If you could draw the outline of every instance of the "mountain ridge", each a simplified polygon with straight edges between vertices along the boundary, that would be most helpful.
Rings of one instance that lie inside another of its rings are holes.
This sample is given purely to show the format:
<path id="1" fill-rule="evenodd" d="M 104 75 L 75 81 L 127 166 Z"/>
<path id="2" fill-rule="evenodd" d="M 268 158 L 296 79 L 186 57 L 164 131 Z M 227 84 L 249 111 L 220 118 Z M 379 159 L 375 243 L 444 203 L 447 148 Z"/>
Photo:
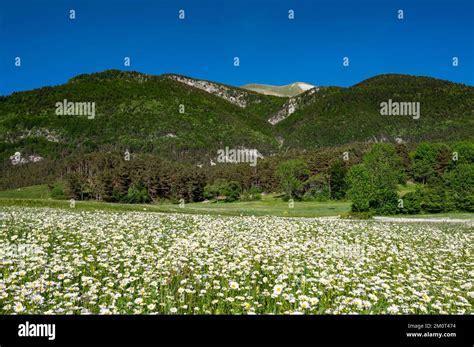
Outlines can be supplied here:
<path id="1" fill-rule="evenodd" d="M 0 98 L 0 159 L 7 160 L 17 152 L 49 158 L 61 158 L 77 151 L 86 152 L 114 149 L 156 153 L 171 158 L 177 158 L 184 155 L 210 155 L 224 146 L 254 148 L 266 156 L 288 147 L 300 149 L 339 145 L 355 142 L 387 141 L 394 142 L 447 141 L 473 139 L 474 88 L 463 84 L 422 76 L 387 74 L 374 76 L 349 87 L 321 87 L 309 89 L 293 97 L 267 95 L 217 82 L 202 80 L 176 74 L 149 75 L 133 71 L 108 70 L 97 73 L 77 75 L 62 85 L 17 92 Z M 397 101 L 421 102 L 421 117 L 418 121 L 405 117 L 382 117 L 379 104 L 390 99 Z M 92 120 L 79 116 L 58 116 L 55 112 L 55 104 L 66 99 L 73 102 L 96 102 L 96 117 Z"/>
<path id="2" fill-rule="evenodd" d="M 240 88 L 260 93 L 266 95 L 270 95 L 286 97 L 294 97 L 302 93 L 317 87 L 311 84 L 304 82 L 295 82 L 290 84 L 281 86 L 272 85 L 264 84 L 247 84 L 239 87 Z"/>

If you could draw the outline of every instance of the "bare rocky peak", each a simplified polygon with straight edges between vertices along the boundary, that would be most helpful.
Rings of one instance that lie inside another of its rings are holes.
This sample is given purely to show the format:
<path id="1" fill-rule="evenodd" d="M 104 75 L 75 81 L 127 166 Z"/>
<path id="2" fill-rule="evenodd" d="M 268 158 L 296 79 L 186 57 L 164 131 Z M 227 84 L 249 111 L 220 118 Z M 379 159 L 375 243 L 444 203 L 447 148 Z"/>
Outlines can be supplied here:
<path id="1" fill-rule="evenodd" d="M 241 88 L 262 94 L 266 95 L 270 95 L 282 97 L 294 97 L 311 89 L 316 88 L 316 86 L 303 82 L 295 82 L 290 84 L 281 86 L 262 84 L 249 84 L 241 86 Z"/>

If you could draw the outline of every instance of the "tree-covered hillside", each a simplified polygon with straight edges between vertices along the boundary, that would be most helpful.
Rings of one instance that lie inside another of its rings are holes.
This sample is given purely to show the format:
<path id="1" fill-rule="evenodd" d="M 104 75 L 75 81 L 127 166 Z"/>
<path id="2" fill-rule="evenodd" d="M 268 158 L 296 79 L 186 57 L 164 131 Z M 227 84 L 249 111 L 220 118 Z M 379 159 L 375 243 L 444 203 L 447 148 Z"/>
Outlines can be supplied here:
<path id="1" fill-rule="evenodd" d="M 175 158 L 188 152 L 213 152 L 224 146 L 248 146 L 266 152 L 277 149 L 277 143 L 273 136 L 271 127 L 267 126 L 265 115 L 278 110 L 284 102 L 284 98 L 265 96 L 245 91 L 247 107 L 243 108 L 229 102 L 223 98 L 174 80 L 166 76 L 152 76 L 131 72 L 108 71 L 101 73 L 79 76 L 60 86 L 43 88 L 26 92 L 15 93 L 10 96 L 0 98 L 0 134 L 2 141 L 0 152 L 3 160 L 19 151 L 25 155 L 33 153 L 45 157 L 57 158 L 69 155 L 73 152 L 90 152 L 107 149 L 128 150 L 135 152 L 148 152 L 162 155 L 169 158 Z M 56 103 L 65 100 L 75 102 L 96 102 L 95 119 L 90 119 L 86 116 L 56 115 Z"/>
<path id="2" fill-rule="evenodd" d="M 276 125 L 276 133 L 285 139 L 285 145 L 293 147 L 307 147 L 333 145 L 357 141 L 388 142 L 402 141 L 407 142 L 472 140 L 474 133 L 474 88 L 432 78 L 401 75 L 381 75 L 369 79 L 349 88 L 323 88 L 317 93 L 312 94 L 306 93 L 301 95 L 307 106 L 299 109 L 289 117 Z M 380 114 L 380 104 L 390 100 L 398 102 L 420 102 L 420 116 L 417 120 L 410 116 Z"/>
<path id="3" fill-rule="evenodd" d="M 110 70 L 104 72 L 77 76 L 63 85 L 16 93 L 0 98 L 0 158 L 6 166 L 10 165 L 9 157 L 19 151 L 24 157 L 32 154 L 51 159 L 66 158 L 73 154 L 103 151 L 124 151 L 150 153 L 172 160 L 185 159 L 208 161 L 216 156 L 216 150 L 226 146 L 254 148 L 266 156 L 292 148 L 300 150 L 358 142 L 404 142 L 473 140 L 474 88 L 433 78 L 402 75 L 382 75 L 371 78 L 349 88 L 331 87 L 310 90 L 292 99 L 265 95 L 208 81 L 202 81 L 178 75 L 151 76 L 136 72 Z M 409 116 L 381 116 L 380 104 L 389 100 L 404 102 L 420 102 L 420 119 Z M 84 116 L 57 115 L 55 104 L 64 100 L 75 102 L 96 102 L 95 119 Z M 274 125 L 269 123 L 268 119 L 281 111 L 288 116 Z"/>

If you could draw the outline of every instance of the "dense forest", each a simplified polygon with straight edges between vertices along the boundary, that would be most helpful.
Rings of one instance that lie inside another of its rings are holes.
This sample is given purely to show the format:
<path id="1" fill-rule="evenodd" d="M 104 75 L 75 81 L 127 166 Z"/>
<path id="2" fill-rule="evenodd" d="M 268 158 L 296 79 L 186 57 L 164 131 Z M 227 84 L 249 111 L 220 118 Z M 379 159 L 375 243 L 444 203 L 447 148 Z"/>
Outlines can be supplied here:
<path id="1" fill-rule="evenodd" d="M 95 153 L 68 158 L 59 164 L 55 161 L 25 164 L 3 174 L 4 184 L 24 186 L 48 182 L 53 198 L 132 203 L 145 203 L 169 200 L 176 202 L 220 201 L 224 202 L 258 200 L 262 193 L 277 192 L 283 200 L 306 201 L 351 200 L 353 213 L 357 215 L 386 214 L 414 214 L 422 212 L 433 213 L 449 211 L 463 211 L 474 212 L 474 144 L 470 142 L 460 142 L 452 144 L 422 142 L 411 149 L 405 144 L 357 144 L 307 151 L 291 151 L 284 154 L 261 159 L 255 168 L 246 163 L 232 163 L 198 166 L 194 164 L 165 160 L 150 154 L 133 154 L 128 157 L 119 152 Z M 416 184 L 416 189 L 402 196 L 397 193 L 397 185 Z"/>

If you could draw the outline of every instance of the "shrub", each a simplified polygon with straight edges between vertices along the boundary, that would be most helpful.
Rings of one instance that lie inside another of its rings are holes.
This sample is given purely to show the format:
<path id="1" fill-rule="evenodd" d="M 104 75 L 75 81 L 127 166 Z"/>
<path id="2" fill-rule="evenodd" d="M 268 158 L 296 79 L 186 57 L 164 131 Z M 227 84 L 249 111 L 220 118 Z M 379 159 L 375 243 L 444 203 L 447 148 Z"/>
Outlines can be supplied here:
<path id="1" fill-rule="evenodd" d="M 452 166 L 458 165 L 461 164 L 474 164 L 474 143 L 470 142 L 457 142 L 453 147 L 453 152 L 457 152 L 457 161 L 452 161 Z"/>
<path id="2" fill-rule="evenodd" d="M 208 199 L 218 199 L 222 197 L 224 201 L 228 202 L 237 201 L 241 193 L 241 187 L 239 183 L 235 181 L 228 181 L 221 179 L 217 179 L 213 184 L 209 184 L 205 186 L 204 191 L 204 197 Z"/>
<path id="3" fill-rule="evenodd" d="M 460 164 L 451 171 L 445 174 L 443 178 L 451 201 L 456 209 L 470 212 L 474 211 L 474 164 Z"/>
<path id="4" fill-rule="evenodd" d="M 344 198 L 347 190 L 347 186 L 345 178 L 347 173 L 347 169 L 344 164 L 342 160 L 337 160 L 331 164 L 329 169 L 330 191 L 330 195 L 331 199 L 339 200 Z"/>
<path id="5" fill-rule="evenodd" d="M 445 195 L 443 190 L 443 194 L 440 194 L 440 191 L 433 190 L 431 189 L 430 191 L 425 193 L 424 196 L 421 206 L 424 211 L 432 213 L 438 213 L 442 212 L 446 210 L 445 201 Z"/>
<path id="6" fill-rule="evenodd" d="M 84 182 L 83 178 L 78 174 L 76 173 L 71 173 L 66 176 L 66 182 L 65 189 L 66 195 L 68 198 L 81 199 L 82 201 L 82 190 Z"/>
<path id="7" fill-rule="evenodd" d="M 421 191 L 417 190 L 417 191 L 407 193 L 402 197 L 403 203 L 403 207 L 399 209 L 399 212 L 403 214 L 417 214 L 421 212 L 421 206 L 422 198 Z"/>
<path id="8" fill-rule="evenodd" d="M 387 215 L 396 214 L 398 211 L 398 196 L 395 190 L 388 188 L 379 189 L 374 191 L 370 198 L 369 204 L 369 208 L 375 210 L 378 214 Z"/>
<path id="9" fill-rule="evenodd" d="M 114 189 L 112 193 L 111 199 L 110 200 L 114 202 L 126 202 L 126 194 L 124 194 L 116 189 Z"/>
<path id="10" fill-rule="evenodd" d="M 133 184 L 133 185 L 129 187 L 127 195 L 124 198 L 125 202 L 130 203 L 147 203 L 151 201 L 151 200 L 148 194 L 148 190 L 141 184 Z"/>
<path id="11" fill-rule="evenodd" d="M 217 199 L 218 195 L 219 197 L 220 190 L 219 192 L 220 187 L 219 180 L 217 180 L 212 184 L 207 184 L 204 188 L 204 192 L 203 194 L 206 199 L 211 199 L 209 200 Z"/>
<path id="12" fill-rule="evenodd" d="M 430 180 L 428 184 L 425 188 L 423 192 L 422 198 L 421 207 L 424 211 L 431 213 L 438 213 L 451 210 L 454 207 L 449 202 L 448 197 L 446 193 L 446 188 L 441 180 L 437 178 Z"/>
<path id="13" fill-rule="evenodd" d="M 352 202 L 351 208 L 353 212 L 363 212 L 369 210 L 369 203 L 373 188 L 370 181 L 369 173 L 363 164 L 359 164 L 351 167 L 347 175 L 346 180 L 348 186 L 347 195 Z"/>
<path id="14" fill-rule="evenodd" d="M 253 186 L 251 188 L 245 191 L 241 194 L 239 199 L 242 201 L 252 201 L 261 200 L 261 193 L 259 189 L 257 187 Z"/>
<path id="15" fill-rule="evenodd" d="M 395 187 L 396 175 L 392 176 L 392 182 L 381 183 L 381 176 L 376 178 L 374 173 L 368 170 L 364 164 L 359 164 L 353 166 L 349 171 L 347 177 L 348 188 L 347 195 L 352 202 L 351 208 L 353 212 L 365 212 L 371 210 L 380 214 L 394 214 L 398 212 L 398 196 Z M 375 174 L 379 175 L 380 173 Z"/>
<path id="16" fill-rule="evenodd" d="M 367 153 L 363 156 L 363 163 L 368 171 L 372 184 L 378 189 L 382 189 L 386 188 L 395 189 L 397 183 L 401 183 L 404 182 L 404 177 L 402 160 L 398 155 L 393 144 L 380 143 L 382 144 L 374 144 Z"/>
<path id="17" fill-rule="evenodd" d="M 239 197 L 241 192 L 241 187 L 239 182 L 234 181 L 230 181 L 225 185 L 223 186 L 221 191 L 221 195 L 225 196 L 225 200 L 226 202 L 230 202 L 238 200 Z"/>
<path id="18" fill-rule="evenodd" d="M 321 174 L 316 175 L 312 176 L 304 183 L 304 188 L 305 192 L 303 198 L 305 200 L 327 201 L 330 197 L 330 192 L 329 185 L 327 177 Z"/>
<path id="19" fill-rule="evenodd" d="M 445 144 L 429 143 L 421 143 L 411 155 L 413 162 L 413 167 L 412 167 L 414 179 L 419 182 L 426 183 L 431 179 L 438 177 L 443 174 L 449 165 L 449 149 Z"/>
<path id="20" fill-rule="evenodd" d="M 277 168 L 276 172 L 276 176 L 280 182 L 280 186 L 281 190 L 285 193 L 284 200 L 294 199 L 300 199 L 304 192 L 303 186 L 303 182 L 307 179 L 310 173 L 307 165 L 304 161 L 300 160 L 289 160 L 280 164 Z"/>
<path id="21" fill-rule="evenodd" d="M 52 199 L 65 199 L 67 198 L 62 184 L 58 183 L 55 183 L 51 188 L 50 195 Z"/>

